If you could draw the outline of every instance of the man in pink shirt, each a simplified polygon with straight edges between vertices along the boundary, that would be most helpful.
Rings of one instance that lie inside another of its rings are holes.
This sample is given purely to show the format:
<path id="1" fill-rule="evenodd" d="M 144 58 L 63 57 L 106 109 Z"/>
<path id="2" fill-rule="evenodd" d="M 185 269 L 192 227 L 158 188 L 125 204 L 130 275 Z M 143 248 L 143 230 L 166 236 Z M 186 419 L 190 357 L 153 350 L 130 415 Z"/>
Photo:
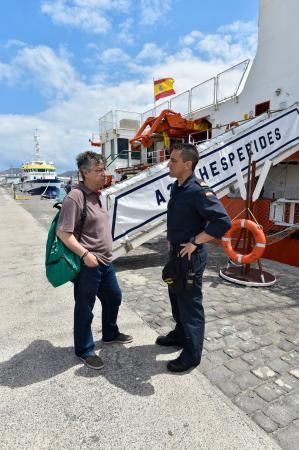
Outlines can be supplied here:
<path id="1" fill-rule="evenodd" d="M 81 257 L 82 265 L 81 271 L 74 280 L 74 297 L 75 301 L 74 318 L 74 337 L 75 353 L 89 368 L 100 369 L 104 366 L 102 359 L 94 353 L 94 342 L 91 327 L 93 316 L 93 309 L 96 297 L 100 299 L 102 306 L 102 343 L 119 343 L 123 344 L 132 342 L 133 337 L 119 332 L 117 321 L 118 312 L 121 301 L 121 293 L 112 263 L 112 240 L 110 224 L 107 210 L 103 208 L 100 199 L 100 191 L 105 183 L 105 161 L 102 155 L 89 151 L 77 155 L 77 166 L 83 181 L 73 188 L 63 201 L 57 229 L 57 235 L 69 249 Z M 82 214 L 84 210 L 84 196 L 86 200 L 86 216 L 82 224 Z"/>

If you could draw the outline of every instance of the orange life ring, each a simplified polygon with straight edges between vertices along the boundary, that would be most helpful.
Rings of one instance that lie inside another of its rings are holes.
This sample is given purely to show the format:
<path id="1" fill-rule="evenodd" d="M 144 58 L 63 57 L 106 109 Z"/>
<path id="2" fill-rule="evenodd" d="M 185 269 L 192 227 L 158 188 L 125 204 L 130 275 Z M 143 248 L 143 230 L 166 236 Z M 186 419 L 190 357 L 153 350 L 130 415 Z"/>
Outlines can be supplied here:
<path id="1" fill-rule="evenodd" d="M 266 238 L 261 226 L 252 221 L 245 219 L 238 219 L 232 223 L 232 227 L 230 229 L 222 238 L 222 245 L 225 252 L 232 261 L 239 263 L 246 264 L 250 264 L 261 258 L 264 252 L 266 244 Z M 253 234 L 255 240 L 255 244 L 252 250 L 249 254 L 245 255 L 239 254 L 233 249 L 232 244 L 232 236 L 233 232 L 241 228 L 245 228 Z"/>

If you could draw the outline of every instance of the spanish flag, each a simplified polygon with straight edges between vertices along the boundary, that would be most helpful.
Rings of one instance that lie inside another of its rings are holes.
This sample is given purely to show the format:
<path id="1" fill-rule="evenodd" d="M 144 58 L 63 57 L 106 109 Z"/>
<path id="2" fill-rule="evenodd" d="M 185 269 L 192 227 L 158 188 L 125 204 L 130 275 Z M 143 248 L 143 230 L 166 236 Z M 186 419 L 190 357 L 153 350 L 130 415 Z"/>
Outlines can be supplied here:
<path id="1" fill-rule="evenodd" d="M 154 93 L 155 101 L 159 100 L 160 98 L 167 97 L 167 96 L 175 94 L 175 92 L 173 88 L 173 85 L 175 80 L 172 78 L 163 78 L 158 80 L 154 80 Z"/>

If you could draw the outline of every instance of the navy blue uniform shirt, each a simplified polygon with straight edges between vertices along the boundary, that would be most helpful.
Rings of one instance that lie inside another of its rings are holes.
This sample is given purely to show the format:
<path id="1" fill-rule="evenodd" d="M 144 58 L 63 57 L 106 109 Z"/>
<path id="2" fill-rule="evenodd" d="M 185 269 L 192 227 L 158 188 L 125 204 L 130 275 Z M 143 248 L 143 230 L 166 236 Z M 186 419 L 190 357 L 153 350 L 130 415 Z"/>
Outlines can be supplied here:
<path id="1" fill-rule="evenodd" d="M 225 209 L 212 190 L 202 181 L 197 179 L 193 173 L 180 187 L 177 181 L 173 184 L 171 191 L 171 197 L 168 204 L 167 219 L 167 238 L 172 244 L 177 244 L 189 242 L 191 238 L 203 231 L 215 238 L 221 238 L 231 226 L 231 221 Z"/>

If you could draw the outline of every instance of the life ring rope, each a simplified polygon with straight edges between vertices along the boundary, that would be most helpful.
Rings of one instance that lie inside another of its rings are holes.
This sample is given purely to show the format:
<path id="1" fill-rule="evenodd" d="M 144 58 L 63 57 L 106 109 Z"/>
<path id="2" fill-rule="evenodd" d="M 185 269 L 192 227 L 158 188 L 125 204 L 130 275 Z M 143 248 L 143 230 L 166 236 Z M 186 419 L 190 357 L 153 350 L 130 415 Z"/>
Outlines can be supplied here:
<path id="1" fill-rule="evenodd" d="M 261 225 L 250 220 L 246 219 L 240 219 L 233 221 L 232 226 L 228 232 L 222 237 L 222 245 L 225 252 L 232 261 L 244 264 L 251 264 L 260 259 L 263 254 L 265 250 L 266 244 L 266 238 Z M 255 242 L 255 244 L 251 252 L 245 255 L 237 253 L 232 246 L 232 234 L 237 231 L 243 228 L 251 232 L 253 235 Z"/>

